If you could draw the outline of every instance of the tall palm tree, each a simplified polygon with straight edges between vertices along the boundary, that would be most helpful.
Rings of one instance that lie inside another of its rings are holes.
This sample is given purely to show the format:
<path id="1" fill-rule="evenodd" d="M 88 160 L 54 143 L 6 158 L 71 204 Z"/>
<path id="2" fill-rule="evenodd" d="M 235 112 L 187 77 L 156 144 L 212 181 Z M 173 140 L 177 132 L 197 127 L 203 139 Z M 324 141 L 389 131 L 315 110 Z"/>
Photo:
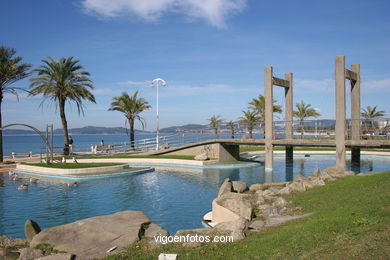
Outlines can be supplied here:
<path id="1" fill-rule="evenodd" d="M 258 122 L 260 117 L 258 115 L 256 112 L 257 111 L 249 110 L 247 111 L 242 111 L 244 114 L 244 116 L 239 118 L 239 122 L 244 123 L 246 124 L 249 134 L 249 138 L 253 139 L 253 134 L 252 136 L 254 126 L 256 122 Z"/>
<path id="2" fill-rule="evenodd" d="M 18 98 L 17 90 L 25 90 L 17 87 L 11 87 L 11 85 L 17 81 L 27 77 L 30 73 L 29 72 L 31 65 L 24 63 L 19 63 L 22 61 L 22 57 L 13 57 L 17 51 L 12 48 L 8 48 L 4 46 L 0 46 L 0 162 L 3 162 L 3 146 L 2 127 L 2 117 L 1 108 L 3 99 L 5 93 L 10 93 L 14 95 Z"/>
<path id="3" fill-rule="evenodd" d="M 220 116 L 213 115 L 209 120 L 208 118 L 209 124 L 209 125 L 213 130 L 216 137 L 217 138 L 219 138 L 219 123 L 220 125 L 223 121 L 220 117 Z"/>
<path id="4" fill-rule="evenodd" d="M 113 97 L 112 99 L 111 108 L 107 109 L 110 111 L 119 111 L 123 113 L 129 123 L 130 129 L 130 143 L 133 150 L 135 149 L 135 144 L 134 146 L 135 138 L 134 122 L 137 120 L 141 122 L 143 129 L 145 126 L 145 120 L 139 115 L 144 111 L 152 107 L 147 102 L 144 98 L 138 98 L 138 91 L 136 91 L 131 97 L 127 92 L 123 92 L 121 96 Z"/>
<path id="5" fill-rule="evenodd" d="M 366 109 L 362 109 L 361 113 L 361 117 L 368 120 L 369 122 L 370 128 L 373 128 L 374 126 L 374 119 L 385 116 L 385 111 L 382 110 L 378 111 L 377 110 L 377 106 L 372 107 L 368 105 Z"/>
<path id="6" fill-rule="evenodd" d="M 230 130 L 231 138 L 234 139 L 236 124 L 234 121 L 230 121 L 226 123 L 227 128 Z"/>
<path id="7" fill-rule="evenodd" d="M 68 125 L 65 112 L 65 106 L 66 102 L 75 102 L 77 106 L 78 114 L 84 114 L 84 110 L 83 99 L 95 103 L 96 103 L 94 95 L 90 91 L 89 89 L 95 89 L 90 78 L 90 72 L 84 71 L 84 67 L 79 64 L 79 60 L 74 60 L 73 57 L 63 58 L 56 60 L 48 56 L 46 60 L 42 60 L 43 64 L 33 71 L 37 75 L 30 79 L 30 87 L 32 89 L 29 95 L 32 96 L 42 94 L 45 99 L 42 101 L 41 106 L 46 98 L 51 102 L 55 102 L 58 107 L 62 124 L 64 140 L 64 154 L 69 155 L 69 146 L 70 142 L 68 132 Z"/>
<path id="8" fill-rule="evenodd" d="M 256 112 L 258 116 L 260 123 L 260 128 L 262 128 L 263 123 L 265 120 L 265 97 L 261 95 L 259 95 L 257 99 L 252 99 L 249 103 L 250 106 L 248 108 Z M 282 106 L 280 105 L 273 105 L 273 112 L 276 113 L 282 113 Z M 278 101 L 274 100 L 273 101 L 274 104 Z"/>
<path id="9" fill-rule="evenodd" d="M 321 115 L 313 108 L 309 108 L 311 107 L 311 104 L 305 104 L 304 101 L 299 102 L 301 103 L 296 103 L 296 105 L 297 111 L 295 111 L 293 112 L 294 116 L 298 118 L 300 121 L 301 134 L 301 138 L 303 138 L 304 132 L 304 120 L 309 117 L 317 117 Z"/>

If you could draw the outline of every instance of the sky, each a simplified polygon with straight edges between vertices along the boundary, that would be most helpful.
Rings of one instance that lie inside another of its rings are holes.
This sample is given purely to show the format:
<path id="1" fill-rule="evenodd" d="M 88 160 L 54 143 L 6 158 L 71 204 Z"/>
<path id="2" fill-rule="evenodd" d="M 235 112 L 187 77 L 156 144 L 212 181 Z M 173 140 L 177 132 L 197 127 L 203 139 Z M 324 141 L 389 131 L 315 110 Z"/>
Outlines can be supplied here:
<path id="1" fill-rule="evenodd" d="M 294 103 L 303 100 L 321 113 L 323 119 L 335 119 L 334 60 L 336 55 L 345 55 L 347 68 L 352 64 L 361 64 L 362 95 L 361 107 L 378 105 L 378 109 L 386 111 L 387 116 L 390 112 L 390 46 L 390 1 L 342 0 L 313 1 L 305 0 L 286 1 L 238 0 L 12 0 L 2 0 L 0 4 L 1 13 L 0 20 L 0 45 L 15 48 L 18 56 L 23 57 L 23 61 L 37 67 L 49 56 L 55 59 L 72 56 L 90 73 L 95 88 L 92 92 L 96 98 L 96 104 L 85 101 L 85 116 L 79 116 L 75 104 L 67 104 L 68 127 L 101 126 L 113 127 L 124 126 L 125 118 L 119 111 L 108 111 L 113 98 L 124 92 L 132 94 L 136 91 L 149 102 L 152 108 L 142 114 L 147 123 L 146 130 L 153 131 L 156 127 L 156 89 L 149 86 L 152 79 L 160 77 L 167 81 L 167 86 L 159 88 L 159 102 L 160 128 L 194 123 L 207 125 L 207 119 L 216 114 L 227 120 L 237 120 L 248 107 L 248 102 L 260 95 L 264 95 L 263 82 L 264 67 L 273 66 L 274 76 L 282 78 L 286 72 L 292 72 L 294 79 Z M 2 103 L 3 124 L 16 123 L 30 124 L 42 130 L 46 124 L 54 124 L 54 128 L 62 128 L 59 114 L 54 104 L 43 102 L 42 96 L 30 97 L 20 92 L 20 101 L 11 95 L 6 95 Z M 274 86 L 274 97 L 280 105 L 284 103 L 284 89 Z M 16 82 L 14 87 L 29 88 L 29 79 Z M 349 114 L 350 103 L 349 85 L 347 81 L 347 118 Z"/>

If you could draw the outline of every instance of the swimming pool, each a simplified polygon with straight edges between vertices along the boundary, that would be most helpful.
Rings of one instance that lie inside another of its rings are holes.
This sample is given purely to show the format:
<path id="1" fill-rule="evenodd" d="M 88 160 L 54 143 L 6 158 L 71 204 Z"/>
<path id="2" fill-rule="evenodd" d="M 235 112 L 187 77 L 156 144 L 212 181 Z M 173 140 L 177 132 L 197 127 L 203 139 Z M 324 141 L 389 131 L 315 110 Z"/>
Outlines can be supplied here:
<path id="1" fill-rule="evenodd" d="M 145 212 L 154 222 L 173 233 L 180 229 L 202 228 L 201 218 L 204 213 L 211 210 L 211 202 L 216 196 L 219 187 L 225 178 L 244 181 L 250 184 L 268 181 L 281 181 L 292 180 L 294 175 L 301 174 L 308 176 L 317 168 L 323 169 L 336 163 L 334 158 L 304 157 L 295 157 L 293 165 L 286 166 L 282 157 L 275 157 L 275 164 L 273 176 L 269 176 L 264 173 L 264 167 L 261 163 L 253 167 L 229 168 L 218 169 L 214 168 L 205 169 L 157 167 L 155 171 L 133 176 L 83 182 L 74 187 L 70 187 L 65 183 L 57 181 L 42 181 L 35 184 L 30 184 L 28 191 L 17 191 L 18 186 L 29 180 L 12 181 L 8 174 L 0 174 L 0 234 L 16 237 L 24 237 L 23 226 L 26 219 L 32 219 L 38 222 L 43 229 L 89 217 L 108 214 L 125 210 L 137 210 Z M 361 172 L 390 170 L 390 158 L 377 156 L 373 158 L 361 158 Z M 346 167 L 350 168 L 350 163 L 348 159 Z"/>

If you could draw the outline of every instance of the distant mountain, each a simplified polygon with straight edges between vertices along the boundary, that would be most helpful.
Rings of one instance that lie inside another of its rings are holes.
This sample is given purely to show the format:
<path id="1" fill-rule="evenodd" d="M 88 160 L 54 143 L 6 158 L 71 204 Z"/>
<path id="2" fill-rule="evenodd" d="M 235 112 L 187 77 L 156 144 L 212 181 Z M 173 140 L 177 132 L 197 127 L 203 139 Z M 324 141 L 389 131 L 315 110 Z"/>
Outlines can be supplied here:
<path id="1" fill-rule="evenodd" d="M 209 127 L 207 125 L 193 124 L 186 124 L 188 125 L 178 126 L 174 126 L 166 128 L 160 129 L 160 132 L 164 133 L 168 133 L 185 132 L 202 132 L 200 131 L 205 130 Z"/>
<path id="2" fill-rule="evenodd" d="M 77 128 L 73 128 L 69 129 L 69 133 L 72 134 L 122 134 L 126 134 L 126 129 L 123 127 L 103 127 L 89 126 L 85 126 L 87 127 Z M 23 135 L 36 134 L 33 130 L 15 129 L 5 129 L 3 132 L 4 135 Z M 55 129 L 53 134 L 61 134 L 63 133 L 62 129 Z M 150 133 L 146 131 L 136 130 L 135 129 L 136 133 Z M 45 129 L 40 131 L 45 132 Z"/>

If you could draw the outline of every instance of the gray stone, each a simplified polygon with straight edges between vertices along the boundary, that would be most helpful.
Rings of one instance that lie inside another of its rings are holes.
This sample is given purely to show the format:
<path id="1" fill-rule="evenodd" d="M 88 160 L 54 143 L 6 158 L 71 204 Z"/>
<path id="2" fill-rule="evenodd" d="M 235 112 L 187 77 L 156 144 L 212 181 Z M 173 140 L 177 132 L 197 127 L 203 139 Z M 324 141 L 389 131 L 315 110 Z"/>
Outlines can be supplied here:
<path id="1" fill-rule="evenodd" d="M 224 230 L 226 231 L 230 231 L 234 241 L 237 241 L 245 238 L 245 234 L 244 231 L 248 228 L 249 222 L 247 219 L 241 218 L 235 221 L 227 222 L 220 223 L 215 226 L 216 229 Z"/>
<path id="2" fill-rule="evenodd" d="M 322 174 L 327 174 L 333 177 L 340 176 L 340 175 L 343 176 L 344 174 L 344 169 L 338 166 L 333 166 L 329 167 L 323 170 Z"/>
<path id="3" fill-rule="evenodd" d="M 182 246 L 185 248 L 196 248 L 202 246 L 202 243 L 198 242 L 184 242 L 186 243 L 182 243 Z"/>
<path id="4" fill-rule="evenodd" d="M 137 211 L 123 211 L 111 215 L 94 217 L 81 220 L 71 223 L 47 229 L 34 236 L 30 244 L 30 248 L 42 243 L 47 243 L 53 246 L 57 250 L 77 255 L 77 259 L 89 259 L 100 258 L 106 255 L 119 252 L 130 245 L 140 240 L 140 236 L 144 231 L 144 227 L 152 222 L 144 213 Z M 118 247 L 113 252 L 107 253 L 107 250 L 114 247 Z"/>
<path id="5" fill-rule="evenodd" d="M 241 181 L 233 181 L 232 183 L 233 189 L 235 192 L 242 193 L 248 190 L 248 187 L 246 183 Z"/>
<path id="6" fill-rule="evenodd" d="M 313 185 L 311 186 L 325 186 L 326 184 L 324 181 L 324 180 L 316 178 L 314 179 L 313 179 L 309 182 Z"/>
<path id="7" fill-rule="evenodd" d="M 264 188 L 263 189 L 263 184 L 252 184 L 249 188 L 249 190 L 255 192 L 259 190 L 263 190 Z"/>
<path id="8" fill-rule="evenodd" d="M 35 259 L 38 260 L 72 260 L 76 259 L 76 255 L 72 254 L 68 254 L 63 253 L 59 254 L 55 254 L 42 257 Z"/>
<path id="9" fill-rule="evenodd" d="M 206 153 L 203 153 L 195 156 L 195 160 L 200 161 L 204 161 L 209 160 L 209 158 Z"/>
<path id="10" fill-rule="evenodd" d="M 20 252 L 20 256 L 19 256 L 18 260 L 32 260 L 43 256 L 43 254 L 41 250 L 30 248 L 24 248 L 19 251 Z"/>
<path id="11" fill-rule="evenodd" d="M 218 193 L 218 197 L 219 197 L 224 194 L 227 193 L 233 192 L 233 188 L 232 183 L 229 178 L 226 178 L 222 184 L 220 188 Z"/>
<path id="12" fill-rule="evenodd" d="M 304 184 L 300 182 L 293 182 L 286 187 L 290 188 L 291 192 L 302 192 L 306 191 L 306 188 Z"/>
<path id="13" fill-rule="evenodd" d="M 263 196 L 271 196 L 276 194 L 272 191 L 273 190 L 268 189 L 263 192 Z"/>
<path id="14" fill-rule="evenodd" d="M 288 186 L 283 188 L 278 192 L 278 194 L 283 195 L 287 195 L 292 193 L 292 191 Z"/>
<path id="15" fill-rule="evenodd" d="M 344 174 L 346 176 L 355 176 L 356 175 L 355 172 L 351 171 L 345 171 Z"/>
<path id="16" fill-rule="evenodd" d="M 253 212 L 252 206 L 251 205 L 248 201 L 239 199 L 223 199 L 220 201 L 220 205 L 228 209 L 242 217 L 248 220 L 251 220 Z"/>
<path id="17" fill-rule="evenodd" d="M 256 190 L 258 191 L 254 192 L 260 196 L 262 196 L 264 191 L 262 190 Z"/>
<path id="18" fill-rule="evenodd" d="M 25 236 L 28 242 L 31 242 L 32 238 L 41 231 L 41 229 L 37 223 L 35 221 L 31 220 L 27 220 L 24 225 L 24 228 Z"/>
<path id="19" fill-rule="evenodd" d="M 249 226 L 248 229 L 253 230 L 254 230 L 258 231 L 263 229 L 265 225 L 265 222 L 261 220 L 257 220 L 253 221 Z"/>
<path id="20" fill-rule="evenodd" d="M 169 234 L 168 232 L 156 224 L 155 223 L 151 223 L 146 230 L 144 234 L 144 237 L 148 242 L 150 246 L 150 247 L 155 248 L 161 245 L 162 243 L 163 242 L 158 239 L 155 239 L 159 236 L 168 236 Z"/>
<path id="21" fill-rule="evenodd" d="M 272 186 L 267 189 L 275 194 L 277 194 L 279 191 L 280 190 L 284 187 L 280 186 Z"/>
<path id="22" fill-rule="evenodd" d="M 321 174 L 321 172 L 319 168 L 317 168 L 317 169 L 313 171 L 312 176 L 317 177 L 319 177 Z"/>
<path id="23" fill-rule="evenodd" d="M 305 180 L 305 177 L 303 175 L 299 174 L 295 176 L 294 177 L 294 181 L 301 181 Z"/>
<path id="24" fill-rule="evenodd" d="M 304 185 L 304 186 L 306 190 L 310 189 L 314 187 L 311 183 L 310 181 L 304 180 L 300 182 Z"/>
<path id="25" fill-rule="evenodd" d="M 256 203 L 259 204 L 264 204 L 265 202 L 265 200 L 264 196 L 260 195 L 258 195 Z"/>
<path id="26" fill-rule="evenodd" d="M 274 208 L 281 209 L 285 207 L 288 203 L 284 198 L 280 197 L 278 197 L 273 203 L 272 205 Z"/>
<path id="27" fill-rule="evenodd" d="M 336 180 L 335 178 L 328 174 L 323 172 L 323 174 L 322 172 L 319 178 L 322 180 L 327 181 L 332 181 Z"/>

